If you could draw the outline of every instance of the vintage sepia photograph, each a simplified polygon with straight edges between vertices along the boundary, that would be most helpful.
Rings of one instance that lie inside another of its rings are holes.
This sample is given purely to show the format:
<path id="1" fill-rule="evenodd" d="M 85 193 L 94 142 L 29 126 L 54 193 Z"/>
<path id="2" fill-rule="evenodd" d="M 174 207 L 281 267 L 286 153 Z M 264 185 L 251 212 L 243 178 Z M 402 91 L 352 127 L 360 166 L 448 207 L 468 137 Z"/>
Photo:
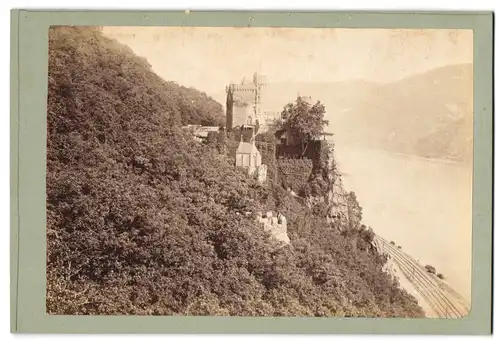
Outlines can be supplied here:
<path id="1" fill-rule="evenodd" d="M 48 67 L 46 186 L 46 314 L 59 315 L 245 316 L 264 317 L 445 318 L 462 318 L 469 314 L 471 307 L 472 251 L 473 100 L 473 30 L 440 29 L 294 28 L 268 27 L 52 26 L 49 30 Z"/>

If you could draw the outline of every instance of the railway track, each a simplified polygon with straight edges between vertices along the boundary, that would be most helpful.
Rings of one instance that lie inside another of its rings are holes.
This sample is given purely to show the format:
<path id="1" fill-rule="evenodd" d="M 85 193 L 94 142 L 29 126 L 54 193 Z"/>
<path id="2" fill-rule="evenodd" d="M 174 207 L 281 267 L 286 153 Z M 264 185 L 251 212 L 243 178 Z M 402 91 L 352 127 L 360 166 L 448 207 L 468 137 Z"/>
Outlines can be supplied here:
<path id="1" fill-rule="evenodd" d="M 375 235 L 374 242 L 379 252 L 387 254 L 392 261 L 397 264 L 404 276 L 410 281 L 417 291 L 429 305 L 437 316 L 441 318 L 461 318 L 469 313 L 470 307 L 465 300 L 458 293 L 429 273 L 414 259 L 406 254 L 382 237 Z"/>

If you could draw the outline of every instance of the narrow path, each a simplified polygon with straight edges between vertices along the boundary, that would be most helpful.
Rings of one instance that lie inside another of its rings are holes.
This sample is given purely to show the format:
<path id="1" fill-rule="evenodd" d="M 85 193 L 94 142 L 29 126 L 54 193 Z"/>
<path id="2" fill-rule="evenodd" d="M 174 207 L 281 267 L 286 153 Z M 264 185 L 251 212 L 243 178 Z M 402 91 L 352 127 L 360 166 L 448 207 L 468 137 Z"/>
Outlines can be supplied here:
<path id="1" fill-rule="evenodd" d="M 387 254 L 389 258 L 397 264 L 400 270 L 409 282 L 413 285 L 415 289 L 426 301 L 438 317 L 443 318 L 460 318 L 467 315 L 470 310 L 470 306 L 466 300 L 450 286 L 432 274 L 428 273 L 424 267 L 420 265 L 417 261 L 380 236 L 375 235 L 374 241 L 375 245 L 380 253 Z"/>

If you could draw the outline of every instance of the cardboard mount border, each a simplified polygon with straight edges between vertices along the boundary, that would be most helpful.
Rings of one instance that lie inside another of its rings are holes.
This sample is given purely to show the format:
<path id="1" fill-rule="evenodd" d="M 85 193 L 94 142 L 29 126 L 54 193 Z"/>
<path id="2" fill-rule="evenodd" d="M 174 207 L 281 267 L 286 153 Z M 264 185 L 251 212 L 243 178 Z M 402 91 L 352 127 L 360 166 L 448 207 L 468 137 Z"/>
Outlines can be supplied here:
<path id="1" fill-rule="evenodd" d="M 30 10 L 16 10 L 11 11 L 11 259 L 11 332 L 18 333 L 260 333 L 335 334 L 490 334 L 492 330 L 491 316 L 492 278 L 493 94 L 493 12 L 477 12 L 341 11 L 337 12 L 241 11 L 192 11 L 188 13 L 180 11 Z M 474 30 L 474 108 L 473 275 L 472 310 L 468 316 L 460 319 L 396 319 L 205 317 L 79 316 L 48 316 L 45 311 L 45 198 L 46 115 L 48 27 L 53 25 L 146 26 L 293 27 L 466 29 Z"/>

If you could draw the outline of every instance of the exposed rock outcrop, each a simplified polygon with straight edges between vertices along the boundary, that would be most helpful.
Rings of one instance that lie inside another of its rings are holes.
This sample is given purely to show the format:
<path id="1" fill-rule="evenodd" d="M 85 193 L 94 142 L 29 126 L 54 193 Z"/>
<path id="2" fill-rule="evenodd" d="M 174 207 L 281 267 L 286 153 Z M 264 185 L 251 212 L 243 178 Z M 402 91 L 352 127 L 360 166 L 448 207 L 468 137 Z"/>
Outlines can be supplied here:
<path id="1" fill-rule="evenodd" d="M 321 141 L 315 150 L 315 155 L 313 159 L 313 167 L 311 175 L 308 182 L 307 199 L 308 206 L 312 207 L 321 203 L 327 206 L 328 210 L 327 215 L 330 222 L 339 222 L 342 224 L 348 224 L 348 212 L 347 193 L 343 185 L 341 173 L 337 170 L 336 161 L 334 155 L 334 143 L 330 141 Z"/>

